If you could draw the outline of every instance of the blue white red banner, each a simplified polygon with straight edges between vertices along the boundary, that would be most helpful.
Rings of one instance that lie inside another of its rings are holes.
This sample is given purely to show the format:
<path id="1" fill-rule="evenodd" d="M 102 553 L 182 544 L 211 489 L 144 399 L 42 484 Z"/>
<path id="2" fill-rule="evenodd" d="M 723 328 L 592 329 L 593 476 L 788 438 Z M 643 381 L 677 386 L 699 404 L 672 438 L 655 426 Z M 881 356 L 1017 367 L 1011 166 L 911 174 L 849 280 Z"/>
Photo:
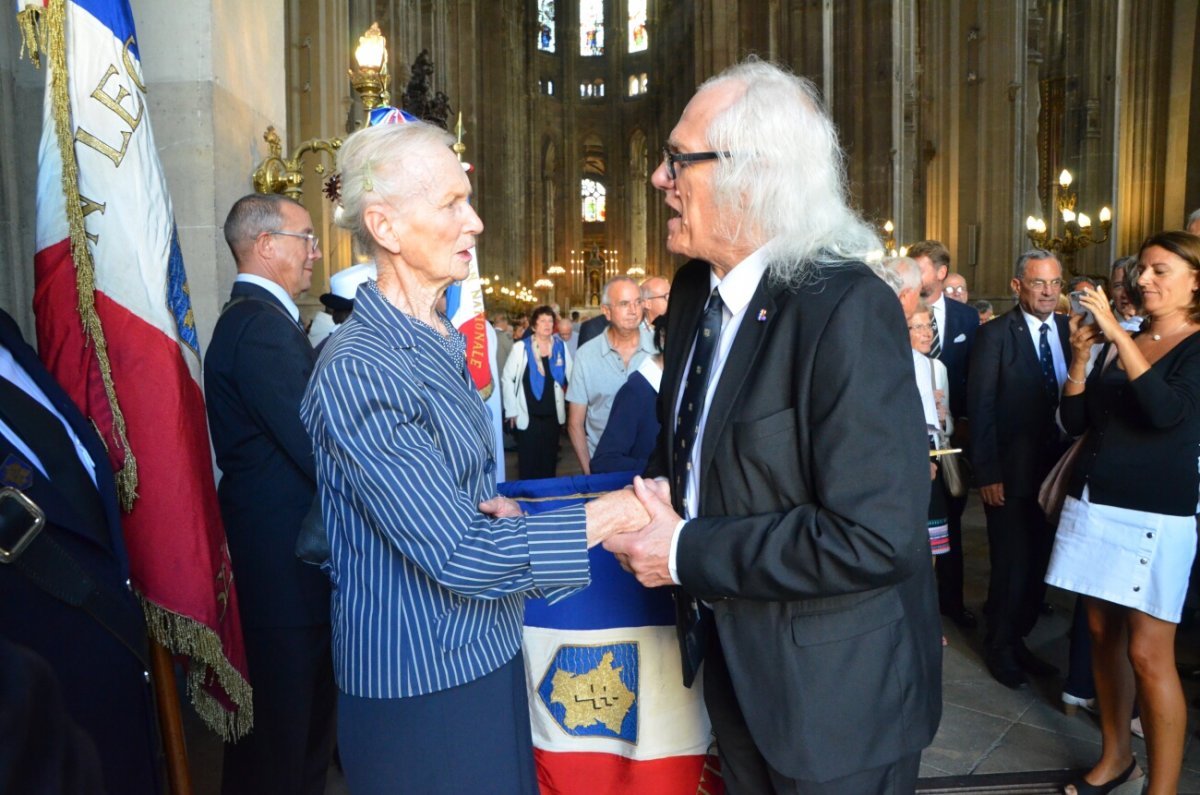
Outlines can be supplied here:
<path id="1" fill-rule="evenodd" d="M 523 644 L 536 761 L 541 791 L 544 795 L 654 793 L 658 795 L 716 795 L 724 791 L 715 760 L 707 755 L 713 739 L 699 681 L 691 690 L 683 686 L 672 598 L 668 589 L 646 589 L 620 567 L 612 555 L 599 546 L 589 552 L 591 585 L 554 605 L 535 599 L 527 604 Z M 516 499 L 561 497 L 565 499 L 521 503 L 524 509 L 534 514 L 582 501 L 580 496 L 621 488 L 631 482 L 634 472 L 503 483 L 499 492 Z"/>
<path id="2" fill-rule="evenodd" d="M 231 738 L 249 731 L 252 716 L 236 594 L 217 502 L 200 379 L 200 353 L 171 203 L 153 137 L 132 14 L 127 0 L 49 0 L 44 4 L 18 3 L 24 29 L 32 19 L 41 30 L 48 75 L 43 132 L 39 154 L 35 311 L 40 356 L 105 440 L 121 492 L 124 530 L 135 589 L 142 595 L 151 635 L 170 650 L 189 659 L 188 686 L 199 713 L 223 736 Z"/>

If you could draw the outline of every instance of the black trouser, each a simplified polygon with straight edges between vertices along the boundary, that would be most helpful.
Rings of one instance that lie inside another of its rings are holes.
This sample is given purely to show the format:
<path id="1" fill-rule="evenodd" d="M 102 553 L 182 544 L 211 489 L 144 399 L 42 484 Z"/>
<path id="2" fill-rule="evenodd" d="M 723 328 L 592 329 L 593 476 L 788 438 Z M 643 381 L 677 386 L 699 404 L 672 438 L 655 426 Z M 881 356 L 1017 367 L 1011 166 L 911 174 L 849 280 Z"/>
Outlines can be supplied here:
<path id="1" fill-rule="evenodd" d="M 711 635 L 703 666 L 705 704 L 716 736 L 721 764 L 721 773 L 727 795 L 876 795 L 910 795 L 916 790 L 921 752 L 910 754 L 890 764 L 824 782 L 816 782 L 790 778 L 776 770 L 767 762 L 755 744 L 738 703 L 715 629 Z M 806 738 L 798 737 L 795 742 L 803 743 Z M 854 749 L 845 749 L 849 755 Z"/>
<path id="2" fill-rule="evenodd" d="M 964 582 L 964 564 L 962 544 L 962 517 L 967 501 L 967 495 L 961 497 L 947 496 L 948 516 L 949 551 L 937 558 L 936 570 L 940 611 L 949 614 L 959 614 L 964 608 L 963 586 Z"/>
<path id="3" fill-rule="evenodd" d="M 337 691 L 333 675 L 329 624 L 315 627 L 275 628 L 246 627 L 243 631 L 253 696 L 254 725 L 250 733 L 235 743 L 225 744 L 222 795 L 260 795 L 265 792 L 286 795 L 323 795 L 335 737 L 335 713 Z"/>
<path id="4" fill-rule="evenodd" d="M 997 507 L 985 506 L 991 568 L 988 595 L 987 632 L 985 638 L 985 649 L 992 650 L 1010 648 L 1030 633 L 1037 620 L 1046 589 L 1044 578 L 1053 542 L 1053 534 L 1035 497 L 1005 495 L 1005 505 Z"/>

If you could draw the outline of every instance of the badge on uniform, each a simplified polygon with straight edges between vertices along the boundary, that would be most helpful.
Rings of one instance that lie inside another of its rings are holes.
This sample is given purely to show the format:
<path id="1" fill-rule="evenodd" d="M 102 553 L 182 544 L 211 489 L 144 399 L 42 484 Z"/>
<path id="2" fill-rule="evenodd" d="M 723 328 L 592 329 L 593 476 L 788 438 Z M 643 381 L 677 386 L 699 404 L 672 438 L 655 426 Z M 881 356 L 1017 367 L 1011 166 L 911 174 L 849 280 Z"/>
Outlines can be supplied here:
<path id="1" fill-rule="evenodd" d="M 27 490 L 33 483 L 33 469 L 30 465 L 15 454 L 9 454 L 0 465 L 0 485 L 12 487 L 22 491 Z"/>

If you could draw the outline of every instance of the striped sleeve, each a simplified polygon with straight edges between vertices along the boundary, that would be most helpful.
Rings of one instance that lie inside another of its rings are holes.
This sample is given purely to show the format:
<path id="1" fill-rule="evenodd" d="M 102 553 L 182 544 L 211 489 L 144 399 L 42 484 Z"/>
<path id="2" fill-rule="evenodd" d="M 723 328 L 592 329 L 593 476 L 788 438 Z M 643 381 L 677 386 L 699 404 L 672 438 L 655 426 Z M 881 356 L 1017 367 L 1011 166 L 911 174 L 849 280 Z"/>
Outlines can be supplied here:
<path id="1" fill-rule="evenodd" d="M 440 586 L 466 597 L 491 599 L 540 587 L 581 586 L 589 582 L 583 509 L 545 514 L 546 520 L 534 522 L 526 518 L 495 519 L 482 514 L 471 494 L 453 478 L 446 456 L 486 455 L 464 427 L 441 427 L 437 440 L 432 434 L 419 380 L 400 378 L 383 363 L 346 355 L 328 363 L 319 394 L 337 461 L 375 530 Z"/>

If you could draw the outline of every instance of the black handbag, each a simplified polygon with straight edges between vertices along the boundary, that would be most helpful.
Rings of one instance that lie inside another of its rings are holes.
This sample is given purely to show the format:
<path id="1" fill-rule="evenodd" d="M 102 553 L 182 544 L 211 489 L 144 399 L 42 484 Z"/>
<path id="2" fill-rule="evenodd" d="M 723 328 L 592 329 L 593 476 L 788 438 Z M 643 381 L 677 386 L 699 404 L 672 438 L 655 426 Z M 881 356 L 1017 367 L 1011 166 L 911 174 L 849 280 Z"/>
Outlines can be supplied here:
<path id="1" fill-rule="evenodd" d="M 331 560 L 331 551 L 322 516 L 319 496 L 315 497 L 309 510 L 302 520 L 295 547 L 295 554 L 302 562 L 321 567 Z"/>

